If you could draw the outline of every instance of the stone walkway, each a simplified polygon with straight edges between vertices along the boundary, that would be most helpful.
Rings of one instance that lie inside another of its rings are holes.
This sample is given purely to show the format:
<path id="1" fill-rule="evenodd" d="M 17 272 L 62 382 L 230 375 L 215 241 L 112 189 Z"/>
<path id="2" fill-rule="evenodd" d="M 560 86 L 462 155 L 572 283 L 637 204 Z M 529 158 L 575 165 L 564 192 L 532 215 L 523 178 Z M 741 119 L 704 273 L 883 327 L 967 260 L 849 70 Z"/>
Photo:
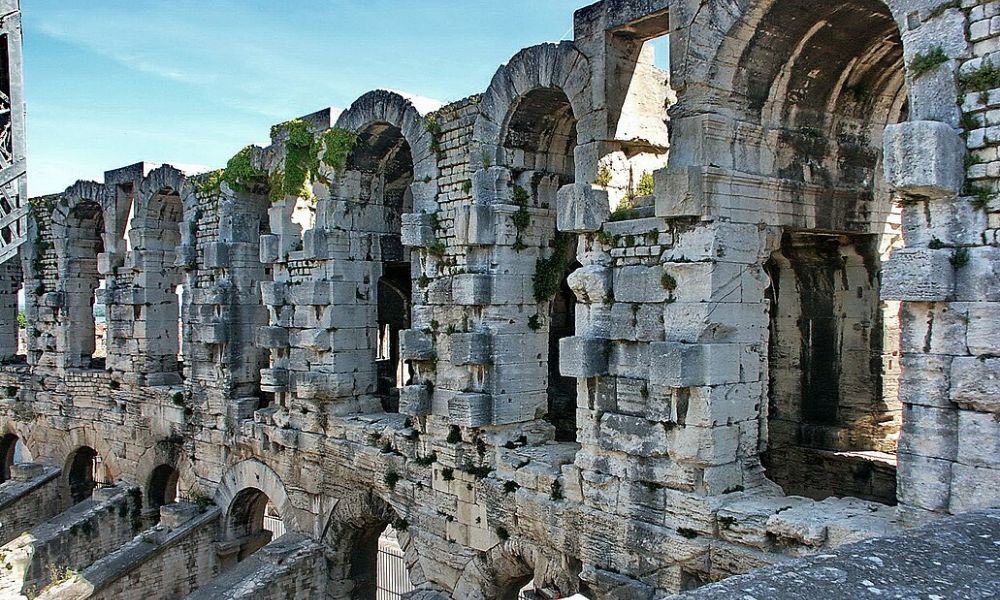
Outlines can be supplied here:
<path id="1" fill-rule="evenodd" d="M 675 599 L 801 600 L 866 599 L 872 598 L 901 600 L 972 600 L 1000 598 L 1000 509 L 986 512 L 971 513 L 934 522 L 902 535 L 865 541 L 801 561 L 790 562 L 700 588 L 696 591 L 671 597 Z"/>

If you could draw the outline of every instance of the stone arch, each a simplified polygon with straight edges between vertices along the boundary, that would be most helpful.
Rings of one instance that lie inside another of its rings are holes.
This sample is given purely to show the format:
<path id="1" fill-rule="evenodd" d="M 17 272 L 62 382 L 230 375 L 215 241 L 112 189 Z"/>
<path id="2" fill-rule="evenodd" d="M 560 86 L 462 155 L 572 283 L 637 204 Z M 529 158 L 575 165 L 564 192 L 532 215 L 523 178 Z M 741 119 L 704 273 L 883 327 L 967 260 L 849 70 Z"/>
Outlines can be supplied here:
<path id="1" fill-rule="evenodd" d="M 438 147 L 431 128 L 410 101 L 395 93 L 379 90 L 363 95 L 338 119 L 337 126 L 356 135 L 357 140 L 347 158 L 345 168 L 331 187 L 330 207 L 367 207 L 363 215 L 354 218 L 353 233 L 365 236 L 370 250 L 365 260 L 371 264 L 371 279 L 366 275 L 343 284 L 358 287 L 359 303 L 365 304 L 368 317 L 362 326 L 371 330 L 369 347 L 373 368 L 360 376 L 356 391 L 372 399 L 370 405 L 375 408 L 375 400 L 385 412 L 399 412 L 399 389 L 407 383 L 409 366 L 402 359 L 400 333 L 410 327 L 411 318 L 412 250 L 402 243 L 402 222 L 408 214 L 436 212 Z"/>
<path id="2" fill-rule="evenodd" d="M 151 496 L 151 482 L 157 469 L 163 466 L 169 466 L 177 473 L 176 488 L 178 493 L 190 487 L 191 473 L 191 466 L 189 458 L 183 451 L 183 441 L 179 439 L 164 439 L 158 441 L 144 451 L 135 464 L 134 478 L 142 488 L 142 506 L 150 509 L 155 508 L 156 501 Z"/>
<path id="3" fill-rule="evenodd" d="M 423 191 L 432 200 L 436 195 L 436 179 L 438 174 L 437 155 L 433 146 L 433 135 L 427 128 L 426 120 L 409 100 L 397 93 L 384 90 L 374 90 L 363 95 L 353 102 L 351 106 L 338 117 L 336 127 L 359 134 L 374 124 L 385 123 L 399 129 L 410 148 L 413 164 L 415 182 L 420 182 L 429 177 L 432 181 L 429 185 L 433 189 Z"/>
<path id="4" fill-rule="evenodd" d="M 417 587 L 427 582 L 420 564 L 417 546 L 408 526 L 404 526 L 406 512 L 401 506 L 391 503 L 370 489 L 346 493 L 338 497 L 327 519 L 323 534 L 323 541 L 328 547 L 331 558 L 328 562 L 329 589 L 340 590 L 338 599 L 365 600 L 374 598 L 377 579 L 376 567 L 379 548 L 379 537 L 386 528 L 391 526 L 395 529 L 411 583 Z"/>
<path id="5" fill-rule="evenodd" d="M 134 295 L 121 298 L 132 307 L 130 311 L 119 311 L 109 325 L 109 366 L 121 372 L 133 372 L 140 381 L 148 385 L 175 385 L 181 382 L 179 358 L 181 343 L 180 320 L 181 308 L 176 289 L 184 283 L 183 275 L 177 264 L 177 258 L 181 253 L 181 227 L 184 220 L 184 209 L 181 194 L 186 182 L 184 174 L 170 165 L 164 165 L 150 172 L 139 184 L 132 208 L 129 234 L 131 259 L 126 263 L 131 267 Z"/>
<path id="6" fill-rule="evenodd" d="M 455 586 L 454 597 L 472 600 L 516 600 L 520 589 L 531 581 L 559 597 L 567 597 L 581 592 L 580 572 L 583 564 L 570 560 L 572 565 L 556 564 L 566 562 L 565 558 L 546 554 L 534 545 L 519 538 L 511 538 L 493 547 L 466 565 Z"/>
<path id="7" fill-rule="evenodd" d="M 92 182 L 79 182 L 67 189 L 52 211 L 52 233 L 57 257 L 58 287 L 60 309 L 56 335 L 56 349 L 60 356 L 59 364 L 65 368 L 91 368 L 97 348 L 96 337 L 96 322 L 93 314 L 96 290 L 100 287 L 101 278 L 98 268 L 99 257 L 111 244 L 113 236 L 109 233 L 106 215 L 107 194 L 105 186 Z"/>
<path id="8" fill-rule="evenodd" d="M 50 429 L 45 432 L 47 438 L 56 437 L 55 443 L 47 443 L 39 448 L 41 455 L 35 454 L 36 460 L 40 458 L 63 468 L 63 477 L 67 476 L 68 469 L 66 467 L 73 452 L 82 447 L 88 447 L 94 449 L 101 458 L 110 480 L 115 480 L 123 476 L 122 464 L 106 436 L 101 435 L 91 427 L 76 427 L 64 432 Z"/>
<path id="9" fill-rule="evenodd" d="M 238 495 L 245 490 L 252 489 L 260 490 L 267 497 L 280 513 L 288 531 L 309 532 L 309 528 L 304 528 L 304 522 L 299 510 L 292 504 L 284 484 L 276 472 L 263 463 L 254 459 L 248 459 L 231 466 L 223 476 L 213 498 L 215 503 L 229 516 L 229 511 Z"/>
<path id="10" fill-rule="evenodd" d="M 40 458 L 38 450 L 38 444 L 33 438 L 33 431 L 30 423 L 18 423 L 10 419 L 2 419 L 0 422 L 0 437 L 15 436 L 21 442 L 28 453 L 32 462 Z"/>
<path id="11" fill-rule="evenodd" d="M 899 212 L 883 175 L 883 131 L 887 126 L 907 119 L 910 112 L 904 41 L 893 4 L 879 0 L 855 0 L 827 4 L 798 0 L 758 0 L 726 23 L 694 25 L 687 35 L 720 36 L 710 56 L 702 85 L 690 86 L 675 112 L 693 124 L 679 129 L 688 134 L 712 131 L 698 154 L 681 151 L 670 159 L 675 167 L 690 159 L 726 169 L 759 185 L 765 200 L 758 208 L 775 228 L 774 244 L 754 268 L 764 268 L 771 285 L 766 293 L 770 308 L 766 398 L 761 398 L 761 455 L 768 474 L 790 494 L 811 496 L 848 495 L 891 502 L 895 491 L 894 463 L 884 455 L 893 453 L 901 416 L 894 380 L 899 374 L 898 307 L 880 303 L 879 270 L 891 249 L 900 245 Z M 693 106 L 712 106 L 711 114 L 691 116 Z"/>
<path id="12" fill-rule="evenodd" d="M 482 157 L 472 156 L 471 164 L 479 164 L 487 159 L 493 164 L 504 165 L 502 149 L 507 122 L 516 104 L 535 90 L 557 90 L 567 98 L 577 123 L 583 123 L 576 130 L 577 146 L 597 140 L 601 134 L 591 116 L 594 111 L 591 91 L 590 62 L 570 41 L 557 44 L 542 44 L 522 50 L 507 63 L 499 68 L 479 103 L 479 113 L 474 125 L 471 152 L 480 152 Z M 596 175 L 596 159 L 593 165 L 578 169 L 577 180 L 592 181 Z M 584 162 L 578 155 L 577 164 Z"/>
<path id="13" fill-rule="evenodd" d="M 19 450 L 27 454 L 27 456 L 21 455 L 21 462 L 32 462 L 33 456 L 30 448 L 25 437 L 20 432 L 11 422 L 7 422 L 0 429 L 0 483 L 1 483 L 11 478 L 11 468 L 14 464 L 18 464 L 18 458 L 17 454 Z"/>

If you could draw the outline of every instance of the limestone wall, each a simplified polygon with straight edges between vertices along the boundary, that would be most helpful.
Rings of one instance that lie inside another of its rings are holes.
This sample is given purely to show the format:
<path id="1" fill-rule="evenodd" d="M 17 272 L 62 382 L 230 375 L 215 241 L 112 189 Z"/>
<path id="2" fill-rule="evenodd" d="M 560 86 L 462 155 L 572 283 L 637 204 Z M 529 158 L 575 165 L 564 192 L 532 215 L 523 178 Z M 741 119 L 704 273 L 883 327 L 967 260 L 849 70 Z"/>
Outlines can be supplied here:
<path id="1" fill-rule="evenodd" d="M 13 478 L 0 485 L 0 544 L 6 544 L 40 522 L 44 522 L 67 508 L 63 483 L 60 479 L 61 472 L 54 468 L 46 468 L 39 465 L 19 465 L 13 468 Z"/>
<path id="2" fill-rule="evenodd" d="M 19 598 L 36 595 L 50 585 L 69 578 L 74 573 L 121 546 L 139 532 L 139 493 L 137 489 L 123 486 L 98 490 L 93 498 L 76 505 L 71 509 L 31 529 L 0 549 L 4 557 L 4 568 L 0 583 L 0 591 L 12 598 Z"/>
<path id="3" fill-rule="evenodd" d="M 172 505 L 164 509 L 164 519 L 158 526 L 144 531 L 137 537 L 65 581 L 47 588 L 37 600 L 76 599 L 132 599 L 181 598 L 210 581 L 219 571 L 214 542 L 217 538 L 220 513 L 216 507 L 201 513 L 192 505 Z"/>
<path id="4" fill-rule="evenodd" d="M 323 560 L 322 547 L 315 542 L 294 534 L 289 534 L 269 544 L 225 575 L 185 598 L 192 600 L 255 598 L 275 600 L 292 597 L 322 597 L 325 584 L 321 566 Z"/>

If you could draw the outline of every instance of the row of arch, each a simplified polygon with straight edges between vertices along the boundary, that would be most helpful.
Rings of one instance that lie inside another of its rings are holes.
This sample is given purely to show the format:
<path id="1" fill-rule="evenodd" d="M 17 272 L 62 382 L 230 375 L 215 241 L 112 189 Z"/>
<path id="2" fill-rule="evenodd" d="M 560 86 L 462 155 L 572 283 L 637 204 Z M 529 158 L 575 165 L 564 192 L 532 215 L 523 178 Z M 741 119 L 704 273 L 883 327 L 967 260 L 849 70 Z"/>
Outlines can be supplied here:
<path id="1" fill-rule="evenodd" d="M 889 201 L 879 178 L 881 126 L 907 117 L 902 42 L 890 12 L 877 0 L 855 0 L 840 7 L 819 7 L 791 0 L 783 3 L 760 3 L 731 29 L 736 33 L 721 44 L 738 57 L 743 69 L 719 69 L 706 79 L 712 89 L 729 91 L 727 102 L 743 120 L 760 126 L 766 138 L 776 138 L 778 151 L 737 167 L 758 170 L 785 181 L 831 189 L 848 187 L 881 198 L 872 221 L 887 218 Z M 590 125 L 595 110 L 590 61 L 570 42 L 527 48 L 499 70 L 481 100 L 470 152 L 481 152 L 492 163 L 509 167 L 529 191 L 535 206 L 554 205 L 554 190 L 573 181 L 593 182 L 598 163 L 583 160 L 578 149 L 600 138 L 600 129 Z M 362 139 L 349 160 L 349 169 L 380 175 L 388 183 L 379 191 L 388 215 L 380 225 L 388 235 L 379 298 L 376 388 L 386 410 L 394 409 L 393 393 L 407 378 L 398 362 L 398 333 L 409 324 L 409 252 L 398 243 L 400 214 L 434 207 L 435 190 L 425 190 L 419 199 L 412 191 L 419 181 L 435 187 L 437 168 L 433 136 L 422 116 L 400 95 L 379 91 L 364 96 L 339 118 L 337 126 L 358 133 Z M 66 261 L 64 288 L 85 291 L 96 288 L 96 260 L 84 265 L 78 257 L 95 255 L 108 248 L 109 237 L 124 227 L 120 218 L 113 227 L 103 221 L 99 185 L 78 184 L 54 213 L 55 237 L 74 247 L 57 249 Z M 143 181 L 131 236 L 149 269 L 144 280 L 148 283 L 159 266 L 167 265 L 180 240 L 173 230 L 184 214 L 177 191 L 184 186 L 183 175 L 166 167 Z M 565 284 L 548 308 L 548 412 L 561 440 L 575 437 L 575 384 L 558 376 L 558 339 L 574 332 L 575 297 Z M 788 231 L 807 243 L 826 244 L 830 232 L 843 233 L 844 245 L 857 247 L 857 232 L 847 231 L 843 216 L 831 209 L 805 227 L 791 226 Z M 79 366 L 88 360 L 88 336 L 77 327 L 59 327 L 68 363 Z M 154 290 L 167 293 L 136 311 L 166 311 L 166 318 L 146 316 L 146 322 L 176 324 L 177 303 L 171 279 Z M 807 280 L 795 269 L 813 269 L 817 261 L 794 263 L 795 256 L 784 248 L 775 258 L 772 279 Z M 177 355 L 175 342 L 165 353 L 146 348 L 137 354 L 157 363 L 148 372 L 169 373 Z M 66 293 L 64 315 L 85 316 L 92 294 Z M 803 361 L 823 369 L 830 364 L 822 358 L 831 349 L 817 346 L 803 349 Z M 831 52 L 843 34 L 857 42 L 855 53 Z M 781 16 L 786 8 L 799 15 L 794 31 L 782 29 Z M 812 414 L 828 421 L 837 408 L 803 409 L 806 421 Z M 831 382 L 832 374 L 806 372 L 805 379 Z M 829 326 L 832 315 L 814 315 L 813 321 Z M 740 53 L 730 46 L 750 40 Z M 680 100 L 682 107 L 699 93 Z M 546 253 L 550 240 L 536 251 Z"/>

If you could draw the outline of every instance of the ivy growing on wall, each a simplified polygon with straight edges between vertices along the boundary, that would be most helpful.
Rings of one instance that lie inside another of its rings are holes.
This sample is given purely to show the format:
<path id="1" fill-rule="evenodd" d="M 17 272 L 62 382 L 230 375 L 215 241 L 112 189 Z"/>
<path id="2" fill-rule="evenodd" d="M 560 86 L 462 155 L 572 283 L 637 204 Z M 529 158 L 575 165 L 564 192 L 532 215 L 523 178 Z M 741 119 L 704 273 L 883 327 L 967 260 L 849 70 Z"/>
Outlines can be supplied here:
<path id="1" fill-rule="evenodd" d="M 523 233 L 530 224 L 530 213 L 528 209 L 529 194 L 524 188 L 518 185 L 513 188 L 513 200 L 518 209 L 511 218 L 516 231 L 516 238 L 513 246 L 515 251 L 524 250 L 526 246 L 523 241 Z"/>
<path id="2" fill-rule="evenodd" d="M 536 272 L 534 278 L 534 297 L 537 302 L 542 302 L 550 300 L 558 293 L 562 279 L 568 265 L 567 249 L 573 240 L 573 235 L 558 231 L 553 240 L 551 246 L 551 254 L 547 257 L 539 257 L 536 262 Z"/>
<path id="3" fill-rule="evenodd" d="M 288 196 L 312 198 L 311 183 L 317 180 L 325 180 L 319 173 L 321 163 L 333 168 L 337 176 L 341 176 L 346 168 L 348 159 L 358 139 L 354 133 L 338 128 L 329 129 L 317 137 L 309 129 L 308 123 L 299 118 L 276 126 L 272 130 L 272 137 L 276 137 L 282 131 L 286 132 L 285 149 L 286 160 L 283 169 L 276 169 L 270 176 L 272 202 Z"/>
<path id="4" fill-rule="evenodd" d="M 267 175 L 264 171 L 256 168 L 253 163 L 253 146 L 246 146 L 229 160 L 219 179 L 226 182 L 233 191 L 244 193 L 251 192 L 255 183 Z"/>

